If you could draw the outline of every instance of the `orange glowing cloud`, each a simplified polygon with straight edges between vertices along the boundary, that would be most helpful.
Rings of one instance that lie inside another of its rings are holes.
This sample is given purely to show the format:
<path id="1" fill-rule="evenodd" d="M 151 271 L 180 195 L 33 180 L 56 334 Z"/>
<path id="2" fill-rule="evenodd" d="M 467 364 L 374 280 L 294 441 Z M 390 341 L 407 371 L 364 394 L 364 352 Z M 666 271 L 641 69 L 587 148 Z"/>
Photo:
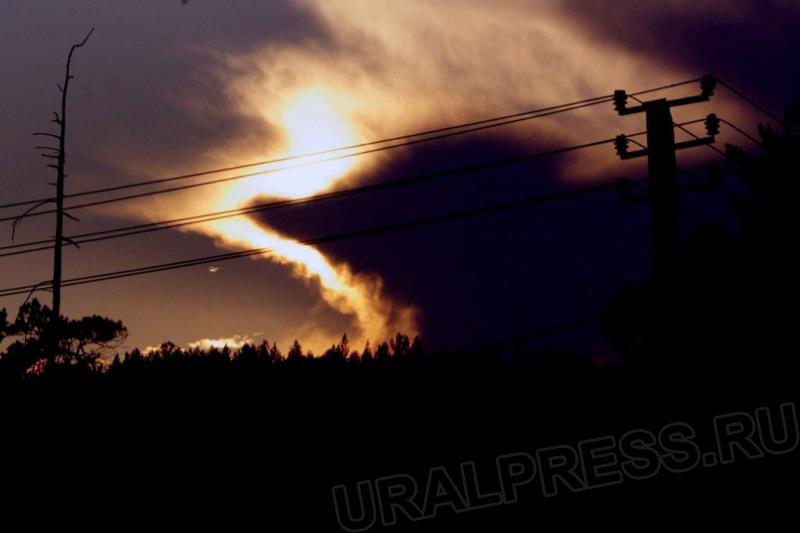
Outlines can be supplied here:
<path id="1" fill-rule="evenodd" d="M 215 54 L 212 74 L 223 80 L 232 114 L 268 124 L 283 137 L 264 141 L 263 147 L 221 145 L 203 154 L 219 166 L 338 147 L 399 134 L 609 93 L 614 88 L 642 88 L 695 76 L 639 56 L 635 50 L 618 50 L 568 25 L 551 9 L 538 10 L 523 2 L 500 3 L 469 0 L 457 3 L 419 2 L 306 1 L 298 2 L 316 13 L 331 32 L 333 45 L 324 48 L 311 43 L 268 43 L 253 51 Z M 334 309 L 353 318 L 357 332 L 348 332 L 354 342 L 382 340 L 398 331 L 416 334 L 415 310 L 386 298 L 379 275 L 355 274 L 347 264 L 337 264 L 315 247 L 301 245 L 250 218 L 240 217 L 186 227 L 214 238 L 220 247 L 236 250 L 259 247 L 276 249 L 263 257 L 290 267 L 297 278 L 319 287 L 321 298 Z M 392 154 L 384 152 L 281 171 L 194 191 L 177 214 L 175 204 L 155 197 L 147 206 L 147 218 L 157 219 L 167 212 L 171 217 L 242 207 L 262 197 L 299 198 L 328 190 L 365 174 Z M 610 127 L 629 132 L 632 128 L 621 125 L 609 104 L 604 112 L 592 108 L 524 124 L 504 133 L 539 147 L 543 136 L 563 145 L 608 137 Z M 578 153 L 562 165 L 562 173 L 586 176 L 618 164 L 611 151 Z M 297 331 L 313 332 L 313 324 L 300 324 Z M 320 340 L 315 352 L 329 344 Z"/>

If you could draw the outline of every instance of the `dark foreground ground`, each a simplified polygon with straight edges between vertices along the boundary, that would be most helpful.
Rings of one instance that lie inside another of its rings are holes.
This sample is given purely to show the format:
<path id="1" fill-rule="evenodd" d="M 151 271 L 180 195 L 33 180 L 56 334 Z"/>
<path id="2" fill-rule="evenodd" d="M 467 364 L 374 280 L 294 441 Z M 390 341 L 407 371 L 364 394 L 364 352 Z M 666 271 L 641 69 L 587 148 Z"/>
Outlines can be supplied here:
<path id="1" fill-rule="evenodd" d="M 29 384 L 4 391 L 2 503 L 7 520 L 18 515 L 29 528 L 55 522 L 61 527 L 104 528 L 305 531 L 341 531 L 369 526 L 371 531 L 525 531 L 582 526 L 646 530 L 665 525 L 712 527 L 753 521 L 762 529 L 797 523 L 798 480 L 797 415 L 796 369 L 790 365 L 693 372 L 619 367 L 546 373 L 516 366 L 445 371 L 429 364 L 423 368 L 283 370 L 279 376 L 252 372 L 204 373 L 182 378 Z M 349 521 L 340 500 L 338 519 L 332 489 L 342 485 L 355 506 L 357 482 L 370 480 L 374 498 L 377 478 L 384 478 L 383 507 L 366 493 L 366 521 Z M 414 506 L 431 518 L 411 521 L 404 513 L 420 516 L 402 497 L 389 509 L 387 495 L 401 493 L 410 478 L 417 484 Z M 496 458 L 511 455 L 505 461 L 506 504 L 490 497 L 502 488 Z M 473 464 L 482 501 L 470 496 L 464 474 L 473 472 Z M 768 428 L 757 410 L 765 406 L 774 417 Z M 394 511 L 397 523 L 384 528 Z M 432 470 L 435 482 L 427 489 Z"/>

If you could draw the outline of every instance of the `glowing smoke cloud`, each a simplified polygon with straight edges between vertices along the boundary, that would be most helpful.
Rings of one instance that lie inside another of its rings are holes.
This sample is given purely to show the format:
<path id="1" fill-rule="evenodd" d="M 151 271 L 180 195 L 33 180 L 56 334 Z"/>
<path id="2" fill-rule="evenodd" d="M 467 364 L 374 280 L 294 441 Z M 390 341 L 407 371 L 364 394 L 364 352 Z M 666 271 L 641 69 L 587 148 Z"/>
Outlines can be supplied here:
<path id="1" fill-rule="evenodd" d="M 227 247 L 243 249 L 254 248 L 268 248 L 276 250 L 264 257 L 293 267 L 294 276 L 313 282 L 318 281 L 323 299 L 337 311 L 354 316 L 360 332 L 352 336 L 355 341 L 382 341 L 399 331 L 415 335 L 414 311 L 410 308 L 399 308 L 383 296 L 380 278 L 354 274 L 345 264 L 335 265 L 318 250 L 311 246 L 297 244 L 249 218 L 238 217 L 211 222 L 193 228 L 213 236 Z M 328 188 L 357 164 L 357 158 L 349 158 L 255 177 L 229 184 L 212 201 L 211 210 L 227 210 L 245 206 L 259 195 L 294 199 L 314 194 Z M 289 136 L 289 154 L 305 153 L 353 143 L 354 137 L 349 125 L 334 108 L 328 95 L 320 89 L 313 89 L 296 96 L 286 107 L 279 121 Z M 321 350 L 330 339 L 323 340 L 318 334 L 316 338 L 304 339 L 314 350 Z"/>
<path id="2" fill-rule="evenodd" d="M 199 116 L 218 113 L 239 118 L 242 124 L 263 123 L 286 133 L 286 146 L 265 144 L 280 141 L 279 135 L 252 141 L 251 130 L 244 129 L 234 137 L 223 138 L 194 161 L 200 169 L 330 148 L 607 93 L 617 87 L 637 89 L 691 77 L 697 73 L 687 73 L 604 43 L 572 24 L 548 1 L 535 10 L 526 2 L 383 2 L 294 0 L 315 13 L 330 32 L 332 41 L 323 47 L 312 42 L 264 43 L 250 50 L 207 52 L 205 76 L 215 77 L 226 92 L 222 107 L 188 97 L 180 103 Z M 395 305 L 381 294 L 380 278 L 354 275 L 346 265 L 335 265 L 314 247 L 291 245 L 285 237 L 251 219 L 239 217 L 186 228 L 212 236 L 225 248 L 279 247 L 278 253 L 268 258 L 291 266 L 298 277 L 319 286 L 323 298 L 333 309 L 354 317 L 360 334 L 352 335 L 353 341 L 380 340 L 398 331 L 416 332 L 413 310 Z M 170 218 L 244 206 L 266 197 L 298 198 L 368 175 L 364 170 L 394 155 L 387 152 L 279 172 L 193 191 L 191 200 L 178 207 L 167 199 L 153 198 L 148 207 L 129 214 L 153 218 L 168 212 Z M 609 105 L 563 114 L 503 129 L 523 142 L 561 146 L 597 138 L 628 129 Z M 559 159 L 562 176 L 587 176 L 619 165 L 611 150 L 584 151 Z M 310 320 L 295 335 L 306 344 L 316 325 Z M 163 174 L 187 171 L 182 168 L 161 169 Z M 312 342 L 315 352 L 324 345 Z"/>

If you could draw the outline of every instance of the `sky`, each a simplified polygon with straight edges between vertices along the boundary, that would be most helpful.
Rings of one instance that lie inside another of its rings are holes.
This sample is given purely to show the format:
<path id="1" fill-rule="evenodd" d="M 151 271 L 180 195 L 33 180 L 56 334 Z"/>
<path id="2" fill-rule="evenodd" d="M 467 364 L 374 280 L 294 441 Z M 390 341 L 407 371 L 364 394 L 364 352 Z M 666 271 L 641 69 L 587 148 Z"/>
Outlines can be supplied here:
<path id="1" fill-rule="evenodd" d="M 416 0 L 408 2 L 323 0 L 252 1 L 4 0 L 0 5 L 0 72 L 0 204 L 52 195 L 53 173 L 34 150 L 33 132 L 49 128 L 69 47 L 96 28 L 86 46 L 76 51 L 68 107 L 67 192 L 126 184 L 343 146 L 609 94 L 615 89 L 636 91 L 712 73 L 776 111 L 800 97 L 800 4 L 790 1 L 543 1 Z M 303 206 L 66 248 L 63 277 L 67 278 L 260 247 L 277 248 L 273 254 L 63 289 L 63 313 L 73 317 L 96 313 L 124 321 L 131 334 L 122 348 L 156 346 L 167 339 L 183 346 L 268 339 L 285 349 L 294 338 L 318 353 L 347 333 L 354 347 L 382 341 L 399 331 L 421 335 L 429 346 L 459 346 L 500 342 L 594 313 L 626 282 L 644 280 L 650 269 L 646 206 L 623 204 L 613 191 L 465 220 L 310 247 L 292 241 L 373 227 L 643 174 L 644 161 L 619 161 L 607 145 L 519 165 Z M 65 226 L 67 235 L 213 212 L 401 178 L 499 158 L 588 142 L 644 129 L 642 115 L 619 117 L 610 103 L 462 136 L 171 193 L 80 210 Z M 720 87 L 710 103 L 673 109 L 675 120 L 692 120 L 714 112 L 751 132 L 766 118 Z M 2 288 L 35 283 L 52 277 L 51 251 L 0 258 Z M 15 242 L 52 237 L 53 217 L 36 217 L 21 223 Z M 714 195 L 699 193 L 684 201 L 703 218 L 720 216 L 725 208 Z M 680 153 L 679 164 L 687 169 L 714 159 L 713 151 L 693 150 Z M 560 340 L 599 351 L 596 332 L 585 331 Z M 692 95 L 699 89 L 688 85 L 651 97 Z M 723 127 L 719 142 L 747 143 Z M 0 305 L 14 310 L 25 297 L 4 297 Z M 11 244 L 10 223 L 0 228 L 0 245 Z M 36 295 L 49 304 L 49 292 Z"/>

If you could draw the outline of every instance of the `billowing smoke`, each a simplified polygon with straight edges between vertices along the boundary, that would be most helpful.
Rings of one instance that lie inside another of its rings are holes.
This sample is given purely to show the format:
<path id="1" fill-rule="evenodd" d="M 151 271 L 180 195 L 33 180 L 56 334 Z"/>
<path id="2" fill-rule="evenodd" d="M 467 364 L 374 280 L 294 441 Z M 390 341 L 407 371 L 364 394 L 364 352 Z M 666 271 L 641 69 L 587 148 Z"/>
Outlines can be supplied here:
<path id="1" fill-rule="evenodd" d="M 35 7 L 26 7 L 25 29 L 48 22 L 40 31 L 62 32 L 52 55 L 85 31 L 87 16 L 98 28 L 93 45 L 81 53 L 73 106 L 83 122 L 75 124 L 71 170 L 78 180 L 69 186 L 80 189 L 148 178 L 220 167 L 332 147 L 605 94 L 616 88 L 633 90 L 695 77 L 707 70 L 685 47 L 701 50 L 701 37 L 686 32 L 670 40 L 673 28 L 658 26 L 658 20 L 680 18 L 684 28 L 700 28 L 713 19 L 719 34 L 735 32 L 746 14 L 756 17 L 759 29 L 767 24 L 750 2 L 725 7 L 731 17 L 717 18 L 714 2 L 665 2 L 639 9 L 636 2 L 614 2 L 613 13 L 602 17 L 607 2 L 483 2 L 301 0 L 256 5 L 233 0 L 224 4 L 196 2 L 172 8 L 130 2 L 121 18 L 117 8 L 98 4 L 79 18 L 55 1 L 40 9 L 60 9 L 51 24 Z M 382 287 L 380 269 L 365 273 L 314 248 L 291 243 L 296 236 L 279 231 L 262 218 L 241 217 L 185 228 L 211 237 L 222 249 L 276 247 L 274 254 L 262 256 L 288 266 L 297 277 L 316 289 L 327 306 L 352 319 L 351 341 L 380 340 L 398 331 L 418 332 L 413 297 L 395 302 Z M 158 220 L 240 207 L 272 198 L 296 198 L 375 178 L 397 155 L 385 152 L 163 196 L 102 210 L 105 216 Z M 608 105 L 542 119 L 504 130 L 504 138 L 535 149 L 583 142 L 643 128 L 637 118 L 620 119 Z M 578 153 L 558 160 L 561 178 L 577 175 L 586 180 L 621 167 L 610 149 Z M 331 343 L 332 329 L 310 313 L 308 320 L 276 341 L 284 344 L 296 336 L 316 351 Z M 740 123 L 753 123 L 753 116 L 715 96 L 713 111 Z M 716 52 L 710 59 L 724 67 L 723 74 L 738 72 L 741 62 Z M 676 119 L 694 119 L 712 110 L 699 107 L 676 112 Z M 26 94 L 38 71 L 8 88 Z M 7 128 L 27 131 L 30 111 Z M 32 172 L 12 169 L 20 184 Z M 106 312 L 125 319 L 123 307 Z M 137 327 L 147 330 L 149 317 L 144 315 Z M 80 229 L 90 231 L 91 216 Z M 774 61 L 782 54 L 763 52 Z M 74 261 L 77 273 L 86 265 Z"/>
<path id="2" fill-rule="evenodd" d="M 538 10 L 525 3 L 357 2 L 343 0 L 303 1 L 297 2 L 327 29 L 326 42 L 267 42 L 248 50 L 217 51 L 208 55 L 209 75 L 223 87 L 228 108 L 213 113 L 229 113 L 277 134 L 258 147 L 251 142 L 234 149 L 226 142 L 220 150 L 207 150 L 204 156 L 222 166 L 269 157 L 315 151 L 427 128 L 608 93 L 610 87 L 641 88 L 692 76 L 663 64 L 656 68 L 640 59 L 635 50 L 622 50 L 604 42 L 592 42 L 572 25 L 563 23 L 563 13 L 551 6 Z M 213 237 L 221 247 L 233 249 L 269 248 L 275 251 L 261 257 L 291 266 L 294 276 L 319 288 L 320 295 L 330 307 L 353 318 L 353 342 L 380 341 L 398 331 L 417 333 L 414 307 L 393 302 L 383 293 L 380 273 L 357 274 L 346 264 L 334 262 L 315 247 L 293 244 L 292 238 L 255 219 L 241 217 L 188 227 Z M 369 171 L 393 155 L 384 153 L 267 174 L 198 193 L 186 205 L 187 214 L 236 208 L 269 198 L 299 198 L 369 177 Z M 578 111 L 507 132 L 523 144 L 541 146 L 543 139 L 558 139 L 562 145 L 608 136 L 608 119 L 614 117 L 610 106 L 599 115 L 597 110 Z M 599 158 L 590 153 L 563 162 L 562 171 L 566 174 L 579 167 L 583 177 L 618 163 L 606 153 Z M 313 324 L 302 324 L 297 331 L 314 350 L 325 346 L 330 340 L 314 333 Z M 174 203 L 165 204 L 163 214 L 157 200 L 145 211 L 152 217 L 175 212 Z M 195 113 L 208 113 L 201 102 L 191 102 Z"/>

